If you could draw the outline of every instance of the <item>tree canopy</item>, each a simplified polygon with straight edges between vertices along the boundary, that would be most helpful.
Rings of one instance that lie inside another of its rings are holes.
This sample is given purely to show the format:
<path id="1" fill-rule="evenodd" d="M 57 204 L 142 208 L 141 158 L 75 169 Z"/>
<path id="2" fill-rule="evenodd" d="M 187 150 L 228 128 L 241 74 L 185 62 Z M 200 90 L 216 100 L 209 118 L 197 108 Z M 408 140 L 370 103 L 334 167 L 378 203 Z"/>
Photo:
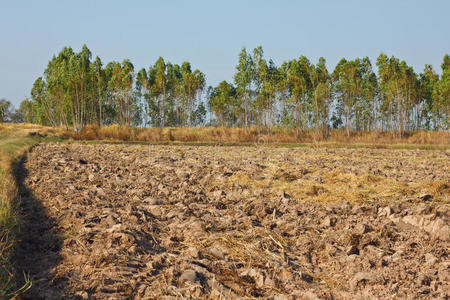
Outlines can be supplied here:
<path id="1" fill-rule="evenodd" d="M 258 47 L 249 52 L 243 47 L 238 56 L 233 83 L 222 81 L 215 87 L 207 87 L 205 74 L 186 61 L 180 65 L 171 63 L 160 56 L 150 67 L 137 70 L 129 59 L 105 63 L 98 57 L 92 58 L 91 52 L 86 45 L 77 53 L 71 47 L 65 47 L 50 60 L 42 76 L 36 79 L 31 90 L 31 99 L 25 99 L 18 109 L 15 120 L 39 123 L 46 125 L 71 127 L 80 129 L 89 124 L 113 124 L 160 127 L 210 125 L 247 127 L 251 125 L 289 127 L 296 128 L 301 131 L 312 127 L 327 136 L 330 127 L 343 127 L 347 131 L 394 130 L 401 134 L 407 131 L 422 129 L 445 130 L 450 129 L 450 59 L 447 53 L 443 58 L 441 76 L 429 65 L 425 65 L 423 72 L 418 74 L 403 60 L 381 53 L 376 60 L 377 74 L 369 57 L 350 59 L 342 58 L 331 73 L 327 68 L 325 58 L 321 58 L 315 63 L 302 55 L 278 66 L 270 59 L 265 59 L 263 47 Z M 0 110 L 1 121 L 7 120 L 6 115 L 10 105 L 3 101 Z"/>

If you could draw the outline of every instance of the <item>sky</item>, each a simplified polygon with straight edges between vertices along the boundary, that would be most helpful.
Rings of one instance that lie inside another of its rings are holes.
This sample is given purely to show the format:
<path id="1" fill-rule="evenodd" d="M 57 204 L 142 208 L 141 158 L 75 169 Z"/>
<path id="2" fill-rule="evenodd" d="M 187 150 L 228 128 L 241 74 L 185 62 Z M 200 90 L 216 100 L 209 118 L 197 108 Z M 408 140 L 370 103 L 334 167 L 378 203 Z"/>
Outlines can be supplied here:
<path id="1" fill-rule="evenodd" d="M 192 67 L 205 73 L 208 85 L 216 85 L 223 80 L 232 81 L 239 52 L 243 46 L 249 50 L 262 45 L 266 59 L 272 59 L 278 65 L 285 61 L 305 55 L 315 64 L 320 56 L 326 57 L 328 67 L 331 72 L 341 58 L 351 59 L 368 56 L 374 66 L 377 57 L 381 52 L 398 57 L 414 67 L 416 72 L 421 72 L 425 64 L 431 64 L 439 74 L 444 53 L 450 53 L 450 0 L 392 0 L 388 1 L 382 0 L 333 0 L 299 1 L 234 0 L 220 1 L 216 0 L 116 1 L 112 0 L 70 1 L 63 0 L 47 1 L 0 0 L 0 98 L 6 98 L 16 106 L 29 95 L 34 81 L 43 74 L 49 60 L 65 46 L 69 46 L 78 52 L 85 43 L 94 56 L 99 55 L 103 62 L 120 61 L 126 58 L 130 59 L 136 70 L 154 64 L 160 55 L 172 63 L 191 62 Z"/>

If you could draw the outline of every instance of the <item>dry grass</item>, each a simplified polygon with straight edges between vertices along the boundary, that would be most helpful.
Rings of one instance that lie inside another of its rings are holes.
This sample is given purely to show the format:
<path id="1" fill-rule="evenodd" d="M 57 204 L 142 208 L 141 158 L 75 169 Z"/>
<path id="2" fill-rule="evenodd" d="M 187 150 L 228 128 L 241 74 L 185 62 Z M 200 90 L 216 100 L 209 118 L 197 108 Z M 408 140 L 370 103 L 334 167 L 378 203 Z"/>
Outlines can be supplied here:
<path id="1" fill-rule="evenodd" d="M 29 133 L 38 130 L 50 134 L 54 129 L 42 127 L 37 125 L 28 124 L 24 125 L 10 124 L 0 124 L 0 299 L 10 299 L 25 291 L 30 287 L 31 281 L 26 277 L 24 286 L 17 289 L 15 285 L 13 273 L 13 264 L 11 259 L 20 229 L 20 221 L 18 207 L 20 201 L 13 172 L 13 164 L 28 147 L 40 141 L 39 135 L 29 135 Z"/>
<path id="2" fill-rule="evenodd" d="M 323 138 L 321 134 L 313 130 L 299 132 L 294 129 L 279 128 L 273 129 L 253 127 L 247 128 L 203 127 L 161 128 L 143 128 L 114 125 L 102 127 L 89 126 L 79 132 L 61 130 L 62 137 L 78 140 L 96 140 L 158 142 L 208 142 L 231 143 L 290 143 L 294 144 L 299 143 L 332 143 L 345 144 L 349 143 L 370 144 L 406 144 L 429 145 L 450 145 L 450 132 L 433 132 L 421 131 L 406 133 L 403 137 L 399 137 L 396 133 L 375 131 L 369 132 L 355 132 L 348 136 L 344 130 L 331 130 L 329 138 Z"/>
<path id="3" fill-rule="evenodd" d="M 18 197 L 16 184 L 10 169 L 2 166 L 0 169 L 0 299 L 8 299 L 13 298 L 30 287 L 31 283 L 26 277 L 25 281 L 26 283 L 22 288 L 18 289 L 15 288 L 13 269 L 13 265 L 11 261 L 11 256 L 14 250 L 15 245 L 20 228 L 20 220 L 18 215 L 17 202 L 13 201 Z M 2 156 L 2 165 L 4 165 L 7 160 L 6 156 Z"/>
<path id="4" fill-rule="evenodd" d="M 274 160 L 266 159 L 274 156 L 269 147 L 260 150 L 256 155 L 262 157 L 267 157 L 263 161 L 268 167 L 258 175 L 242 171 L 235 172 L 230 178 L 232 185 L 236 183 L 251 190 L 264 190 L 269 197 L 286 193 L 296 199 L 307 199 L 315 203 L 336 203 L 346 201 L 359 204 L 366 202 L 374 202 L 387 204 L 394 199 L 399 202 L 414 202 L 422 194 L 431 194 L 435 202 L 450 203 L 450 182 L 446 179 L 435 179 L 430 175 L 414 182 L 410 182 L 405 179 L 409 172 L 414 172 L 428 164 L 439 165 L 444 171 L 449 162 L 438 159 L 443 158 L 441 152 L 437 158 L 437 152 L 428 152 L 409 154 L 409 150 L 376 150 L 372 153 L 368 150 L 333 150 L 329 155 L 327 149 L 305 150 L 295 152 L 284 149 L 278 150 L 278 159 Z M 341 167 L 326 171 L 318 166 L 310 166 L 315 162 L 329 166 L 336 164 Z M 243 155 L 243 160 L 259 158 Z M 219 185 L 219 181 L 213 183 L 211 187 Z M 305 169 L 299 169 L 297 165 L 304 166 Z M 356 164 L 361 169 L 355 169 Z M 228 159 L 225 154 L 223 159 Z M 396 154 L 396 159 L 391 156 Z"/>
<path id="5" fill-rule="evenodd" d="M 275 128 L 271 129 L 262 127 L 238 128 L 216 127 L 201 127 L 147 128 L 113 125 L 100 127 L 96 126 L 88 126 L 79 132 L 57 127 L 47 127 L 34 124 L 0 124 L 0 131 L 38 132 L 43 136 L 57 136 L 63 138 L 77 140 L 99 140 L 133 142 L 195 142 L 269 144 L 311 144 L 319 147 L 338 146 L 349 144 L 363 147 L 371 145 L 376 148 L 395 144 L 407 149 L 409 145 L 435 145 L 450 146 L 450 132 L 421 131 L 409 132 L 400 137 L 394 132 L 373 131 L 369 132 L 352 132 L 349 137 L 344 130 L 331 130 L 328 138 L 324 138 L 318 131 L 310 130 L 300 132 L 295 129 L 283 128 Z"/>

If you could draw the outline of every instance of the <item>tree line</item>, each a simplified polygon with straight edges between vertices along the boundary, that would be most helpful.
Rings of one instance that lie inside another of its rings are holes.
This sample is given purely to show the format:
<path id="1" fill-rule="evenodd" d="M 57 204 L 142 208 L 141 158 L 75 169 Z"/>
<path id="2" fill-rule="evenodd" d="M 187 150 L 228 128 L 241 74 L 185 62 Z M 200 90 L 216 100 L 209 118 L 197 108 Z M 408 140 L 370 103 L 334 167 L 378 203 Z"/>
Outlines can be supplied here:
<path id="1" fill-rule="evenodd" d="M 91 51 L 84 45 L 79 53 L 74 52 L 70 47 L 66 47 L 49 61 L 43 77 L 39 77 L 34 83 L 31 93 L 31 101 L 26 99 L 29 108 L 27 121 L 46 125 L 72 127 L 80 129 L 89 124 L 96 124 L 100 126 L 113 124 L 141 126 L 193 126 L 203 124 L 206 114 L 206 108 L 200 97 L 205 85 L 205 75 L 197 69 L 193 71 L 189 62 L 184 62 L 181 66 L 167 62 L 161 57 L 147 69 L 141 69 L 136 73 L 133 65 L 127 58 L 121 62 L 109 62 L 105 66 L 99 56 L 92 60 Z"/>
<path id="2" fill-rule="evenodd" d="M 447 53 L 442 60 L 440 77 L 430 65 L 425 65 L 423 72 L 418 74 L 406 62 L 382 53 L 376 59 L 377 73 L 368 57 L 351 60 L 341 59 L 332 72 L 327 69 L 325 59 L 321 57 L 315 65 L 305 55 L 285 62 L 278 66 L 270 59 L 265 59 L 262 47 L 258 47 L 249 52 L 244 48 L 240 51 L 233 82 L 222 81 L 215 87 L 207 87 L 204 73 L 191 67 L 189 61 L 178 65 L 167 62 L 160 56 L 153 65 L 136 71 L 132 63 L 126 59 L 121 62 L 110 62 L 105 65 L 99 57 L 93 59 L 89 49 L 84 45 L 78 54 L 69 47 L 64 48 L 50 60 L 43 75 L 35 81 L 31 91 L 31 99 L 23 100 L 17 113 L 25 121 L 45 125 L 70 127 L 81 129 L 90 123 L 100 126 L 112 124 L 161 127 L 212 125 L 247 127 L 253 125 L 269 127 L 283 127 L 296 128 L 298 132 L 313 128 L 327 136 L 330 128 L 343 128 L 347 131 L 396 130 L 399 134 L 415 130 L 448 130 L 450 126 L 450 59 Z"/>

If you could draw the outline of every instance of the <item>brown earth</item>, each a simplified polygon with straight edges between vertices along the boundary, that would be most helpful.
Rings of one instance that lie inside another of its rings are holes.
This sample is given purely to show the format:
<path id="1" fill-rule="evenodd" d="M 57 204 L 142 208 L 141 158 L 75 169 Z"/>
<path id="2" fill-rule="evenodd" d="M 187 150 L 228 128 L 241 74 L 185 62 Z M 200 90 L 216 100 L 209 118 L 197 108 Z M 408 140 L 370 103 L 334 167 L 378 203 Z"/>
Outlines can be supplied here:
<path id="1" fill-rule="evenodd" d="M 449 299 L 450 263 L 448 252 L 450 245 L 449 211 L 450 193 L 450 151 L 302 148 L 151 146 L 44 144 L 34 148 L 17 171 L 23 202 L 24 233 L 16 258 L 21 270 L 29 271 L 33 279 L 33 287 L 23 298 L 30 299 L 145 299 L 206 298 L 225 299 L 262 297 L 272 299 L 425 299 L 430 298 Z"/>

